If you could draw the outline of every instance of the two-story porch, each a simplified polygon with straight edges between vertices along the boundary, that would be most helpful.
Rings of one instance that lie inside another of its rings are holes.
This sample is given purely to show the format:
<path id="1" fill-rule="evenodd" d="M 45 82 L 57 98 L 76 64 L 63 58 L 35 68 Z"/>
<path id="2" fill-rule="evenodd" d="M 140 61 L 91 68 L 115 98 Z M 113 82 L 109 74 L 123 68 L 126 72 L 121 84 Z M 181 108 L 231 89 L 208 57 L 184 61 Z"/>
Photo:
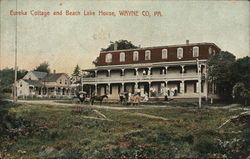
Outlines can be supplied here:
<path id="1" fill-rule="evenodd" d="M 171 62 L 165 63 L 158 63 L 144 64 L 115 66 L 98 67 L 94 69 L 83 70 L 89 72 L 91 77 L 82 79 L 83 85 L 87 86 L 88 90 L 85 90 L 90 94 L 95 94 L 100 95 L 107 94 L 110 99 L 118 99 L 121 92 L 129 92 L 133 94 L 138 91 L 142 97 L 147 95 L 150 99 L 159 98 L 163 98 L 167 95 L 168 97 L 175 98 L 198 98 L 199 94 L 199 89 L 201 89 L 201 95 L 206 98 L 207 96 L 206 64 L 206 60 L 199 61 L 200 69 L 200 75 L 199 75 L 196 61 L 186 61 L 175 63 Z"/>

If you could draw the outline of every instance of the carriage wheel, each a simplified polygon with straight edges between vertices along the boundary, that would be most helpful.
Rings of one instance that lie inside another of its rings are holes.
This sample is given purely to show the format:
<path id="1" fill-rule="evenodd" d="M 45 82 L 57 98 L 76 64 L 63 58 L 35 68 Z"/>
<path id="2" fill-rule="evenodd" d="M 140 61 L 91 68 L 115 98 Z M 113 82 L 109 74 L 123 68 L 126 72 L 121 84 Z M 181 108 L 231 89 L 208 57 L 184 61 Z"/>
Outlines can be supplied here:
<path id="1" fill-rule="evenodd" d="M 72 101 L 73 104 L 79 104 L 80 102 L 81 101 L 77 98 L 73 98 Z"/>

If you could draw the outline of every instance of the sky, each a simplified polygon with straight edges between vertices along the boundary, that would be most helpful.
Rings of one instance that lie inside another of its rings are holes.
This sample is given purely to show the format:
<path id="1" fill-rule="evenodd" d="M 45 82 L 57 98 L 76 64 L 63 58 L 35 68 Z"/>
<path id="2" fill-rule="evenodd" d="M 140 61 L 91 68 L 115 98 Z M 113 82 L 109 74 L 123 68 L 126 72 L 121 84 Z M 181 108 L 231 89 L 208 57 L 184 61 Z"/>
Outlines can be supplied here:
<path id="1" fill-rule="evenodd" d="M 224 51 L 228 51 L 234 54 L 238 58 L 250 55 L 250 2 L 233 0 L 223 1 L 144 1 L 140 0 L 136 1 L 107 1 L 53 0 L 17 0 L 17 11 L 27 11 L 27 15 L 21 15 L 17 16 L 17 34 L 16 33 L 16 16 L 10 14 L 11 10 L 16 11 L 16 0 L 0 0 L 0 19 L 1 24 L 0 29 L 0 70 L 7 67 L 10 68 L 14 66 L 15 45 L 15 36 L 17 35 L 17 49 L 18 59 L 17 63 L 19 69 L 31 70 L 46 60 L 50 64 L 50 69 L 71 74 L 77 63 L 82 69 L 93 68 L 92 61 L 99 55 L 101 48 L 107 47 L 111 41 L 116 41 L 122 39 L 130 41 L 134 44 L 142 47 L 161 46 L 183 44 L 188 40 L 192 43 L 205 42 L 210 42 L 214 43 Z M 120 16 L 118 12 L 123 10 L 138 11 L 140 16 Z M 36 11 L 49 11 L 50 15 L 45 17 L 30 15 L 31 10 Z M 101 16 L 97 15 L 99 11 L 104 11 L 115 12 L 116 16 Z M 66 10 L 75 11 L 80 11 L 82 15 L 76 16 L 69 16 L 65 15 Z M 89 11 L 96 12 L 96 16 L 83 16 L 84 11 Z M 64 14 L 60 16 L 53 15 L 53 11 L 60 11 L 62 10 Z M 163 16 L 153 16 L 154 11 L 160 11 Z M 148 11 L 151 16 L 143 16 L 142 11 Z"/>

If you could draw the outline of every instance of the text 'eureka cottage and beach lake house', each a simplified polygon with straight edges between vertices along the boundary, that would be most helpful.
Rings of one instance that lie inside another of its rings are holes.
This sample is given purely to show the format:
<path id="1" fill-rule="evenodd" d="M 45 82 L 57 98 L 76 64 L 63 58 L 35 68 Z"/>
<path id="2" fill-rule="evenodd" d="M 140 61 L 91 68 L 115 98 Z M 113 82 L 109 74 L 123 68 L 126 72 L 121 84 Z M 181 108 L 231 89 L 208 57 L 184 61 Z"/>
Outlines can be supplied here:
<path id="1" fill-rule="evenodd" d="M 83 84 L 88 88 L 88 93 L 91 94 L 102 95 L 107 94 L 110 100 L 118 100 L 120 93 L 124 92 L 133 93 L 131 94 L 139 93 L 141 97 L 147 96 L 149 100 L 163 100 L 166 95 L 171 98 L 180 99 L 195 99 L 199 97 L 199 91 L 201 89 L 201 97 L 207 99 L 212 92 L 212 85 L 208 82 L 207 75 L 208 66 L 207 65 L 207 61 L 209 57 L 219 52 L 220 48 L 213 43 L 189 43 L 187 39 L 186 44 L 154 47 L 149 47 L 134 49 L 106 51 L 101 51 L 99 55 L 96 67 L 93 69 L 89 69 L 83 70 L 90 73 L 93 77 L 83 78 L 82 80 Z M 201 82 L 201 88 L 199 89 L 199 77 Z M 200 70 L 200 77 L 198 74 L 198 70 Z"/>

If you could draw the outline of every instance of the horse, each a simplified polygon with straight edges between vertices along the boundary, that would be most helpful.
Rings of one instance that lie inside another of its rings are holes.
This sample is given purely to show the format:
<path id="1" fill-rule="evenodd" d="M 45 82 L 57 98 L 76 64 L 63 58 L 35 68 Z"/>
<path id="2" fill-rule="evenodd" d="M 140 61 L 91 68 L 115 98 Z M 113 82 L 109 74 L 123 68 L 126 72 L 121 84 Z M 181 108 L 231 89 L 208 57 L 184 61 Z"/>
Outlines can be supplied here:
<path id="1" fill-rule="evenodd" d="M 132 95 L 130 98 L 131 102 L 132 102 L 132 105 L 139 105 L 140 101 L 140 97 L 137 93 L 136 95 Z"/>
<path id="2" fill-rule="evenodd" d="M 93 105 L 95 100 L 98 101 L 100 101 L 100 105 L 101 105 L 104 98 L 108 98 L 108 96 L 107 95 L 104 95 L 100 96 L 92 96 L 90 99 L 91 105 Z"/>

